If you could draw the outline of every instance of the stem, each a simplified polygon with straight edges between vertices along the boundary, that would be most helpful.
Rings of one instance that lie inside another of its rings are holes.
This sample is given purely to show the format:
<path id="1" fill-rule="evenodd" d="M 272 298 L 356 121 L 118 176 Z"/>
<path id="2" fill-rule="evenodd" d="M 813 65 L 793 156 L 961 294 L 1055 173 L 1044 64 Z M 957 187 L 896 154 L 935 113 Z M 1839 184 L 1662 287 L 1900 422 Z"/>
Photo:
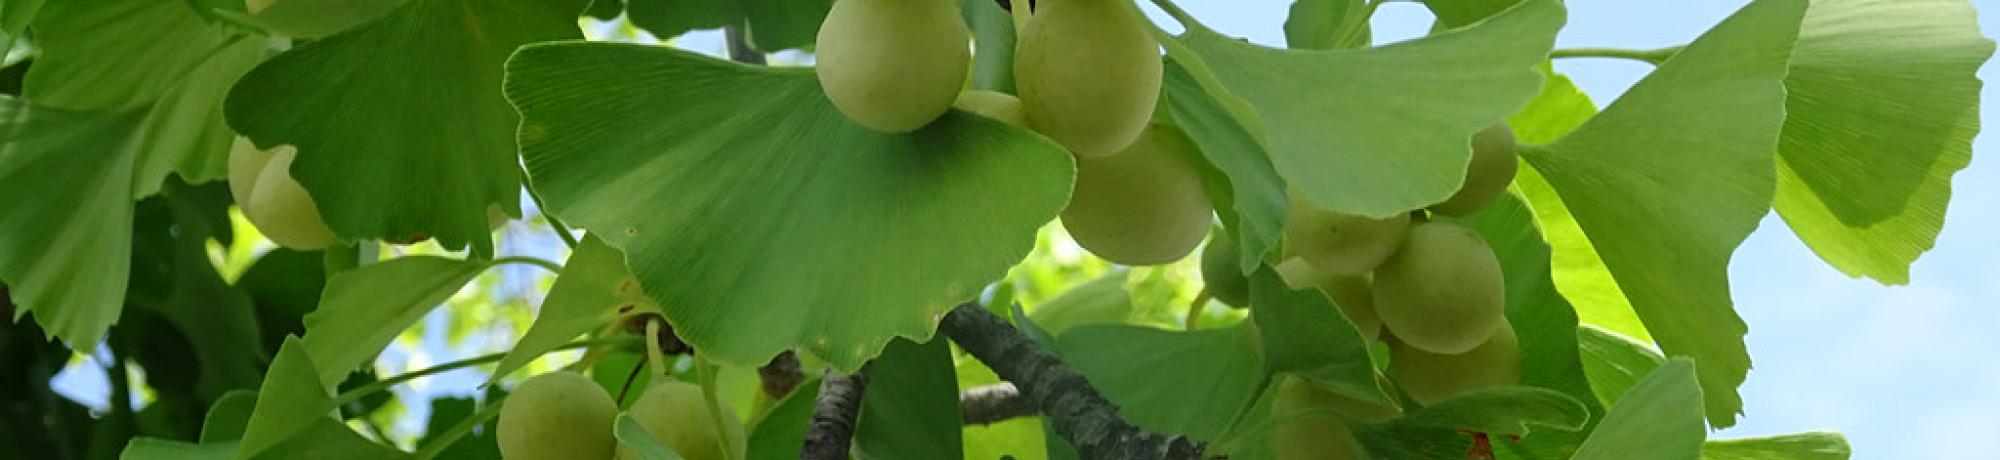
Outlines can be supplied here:
<path id="1" fill-rule="evenodd" d="M 1361 31 L 1366 30 L 1370 20 L 1384 0 L 1369 0 L 1365 5 L 1361 14 L 1350 17 L 1343 25 L 1343 36 L 1335 42 L 1335 49 L 1346 49 L 1356 47 L 1355 41 L 1361 37 Z"/>
<path id="2" fill-rule="evenodd" d="M 845 374 L 832 370 L 827 371 L 822 381 L 800 456 L 800 460 L 842 460 L 847 459 L 853 433 L 866 388 L 868 366 L 864 365 L 862 369 L 853 374 Z"/>
<path id="3" fill-rule="evenodd" d="M 659 345 L 658 339 L 662 321 L 647 321 L 646 328 L 646 344 L 648 364 L 653 368 L 653 375 L 657 378 L 667 377 L 667 363 Z"/>
<path id="4" fill-rule="evenodd" d="M 1615 58 L 1635 60 L 1655 65 L 1661 65 L 1678 53 L 1684 47 L 1677 46 L 1652 50 L 1641 50 L 1614 48 L 1570 48 L 1553 50 L 1550 55 L 1551 59 L 1570 58 Z"/>
<path id="5" fill-rule="evenodd" d="M 435 458 L 446 450 L 459 439 L 470 433 L 478 426 L 498 416 L 505 396 L 500 396 L 494 400 L 488 401 L 487 405 L 458 423 L 447 430 L 431 444 L 425 446 L 415 453 L 414 458 L 418 460 L 430 460 Z"/>
<path id="6" fill-rule="evenodd" d="M 715 432 L 716 438 L 721 440 L 723 446 L 736 446 L 737 440 L 732 438 L 732 431 L 727 429 L 724 425 L 731 422 L 723 416 L 719 399 L 716 391 L 717 379 L 720 367 L 698 354 L 694 354 L 697 374 L 708 411 L 711 418 L 711 427 Z M 724 460 L 735 460 L 735 452 L 729 448 L 723 448 Z"/>
<path id="7" fill-rule="evenodd" d="M 1151 0 L 1154 4 L 1172 17 L 1186 28 L 1193 29 L 1202 26 L 1192 15 L 1176 5 L 1170 0 Z"/>
<path id="8" fill-rule="evenodd" d="M 554 262 L 538 258 L 526 256 L 511 256 L 494 259 L 493 263 L 497 265 L 511 263 L 532 265 L 541 267 L 555 273 L 560 273 L 562 270 L 562 265 Z"/>
<path id="9" fill-rule="evenodd" d="M 636 380 L 642 370 L 646 368 L 646 364 L 643 360 L 635 363 L 633 369 L 628 375 L 618 394 L 616 402 L 619 407 L 623 407 L 632 385 Z"/>
<path id="10" fill-rule="evenodd" d="M 1208 290 L 1204 287 L 1190 304 L 1184 322 L 1185 330 L 1196 330 L 1202 311 L 1206 305 L 1212 298 Z"/>
<path id="11" fill-rule="evenodd" d="M 368 384 L 340 394 L 335 399 L 335 406 L 340 407 L 374 393 L 382 391 L 407 381 L 452 370 L 500 361 L 508 352 L 499 352 L 446 363 L 419 370 L 409 372 Z M 557 351 L 606 344 L 629 342 L 630 338 L 614 338 L 596 339 L 566 344 L 550 351 Z"/>
<path id="12" fill-rule="evenodd" d="M 766 56 L 749 45 L 741 27 L 737 25 L 731 25 L 724 28 L 728 57 L 736 62 L 753 65 L 763 65 L 767 63 Z"/>
<path id="13" fill-rule="evenodd" d="M 1083 459 L 1156 459 L 1195 460 L 1201 458 L 1205 447 L 1184 436 L 1169 436 L 1143 430 L 1118 415 L 1118 408 L 1094 389 L 1085 376 L 1027 337 L 1005 320 L 986 310 L 974 301 L 955 308 L 944 317 L 938 329 L 994 371 L 1001 379 L 1011 382 L 1046 416 L 1056 432 L 1071 442 Z"/>
<path id="14" fill-rule="evenodd" d="M 544 219 L 552 228 L 557 235 L 568 248 L 574 250 L 579 244 L 576 238 L 562 221 L 552 214 L 539 193 L 532 187 L 527 187 L 528 194 Z M 522 176 L 527 177 L 524 169 Z"/>
<path id="15" fill-rule="evenodd" d="M 1033 0 L 1027 0 L 1009 9 L 1010 16 L 1011 16 L 1016 38 L 1023 36 L 1026 28 L 1032 16 L 1032 4 Z"/>

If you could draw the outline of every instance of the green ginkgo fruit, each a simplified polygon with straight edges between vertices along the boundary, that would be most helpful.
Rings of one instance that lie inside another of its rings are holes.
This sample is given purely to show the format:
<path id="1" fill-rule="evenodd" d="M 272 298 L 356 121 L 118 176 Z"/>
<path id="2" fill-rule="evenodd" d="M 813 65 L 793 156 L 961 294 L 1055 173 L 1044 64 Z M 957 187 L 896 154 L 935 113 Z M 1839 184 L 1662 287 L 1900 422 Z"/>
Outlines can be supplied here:
<path id="1" fill-rule="evenodd" d="M 1460 354 L 1441 354 L 1429 352 L 1398 340 L 1388 340 L 1390 356 L 1389 373 L 1396 383 L 1417 402 L 1427 405 L 1470 391 L 1484 388 L 1513 385 L 1519 383 L 1521 373 L 1520 352 L 1516 333 L 1511 325 L 1504 324 L 1485 341 L 1472 349 Z"/>
<path id="2" fill-rule="evenodd" d="M 1382 327 L 1382 323 L 1376 311 L 1372 290 L 1372 282 L 1368 276 L 1332 276 L 1319 283 L 1319 289 L 1338 305 L 1339 309 L 1356 327 L 1364 339 L 1371 342 L 1379 338 Z"/>
<path id="3" fill-rule="evenodd" d="M 1162 60 L 1148 24 L 1126 0 L 1063 0 L 1042 2 L 1022 32 L 1016 50 L 1014 67 L 1017 87 L 1031 126 L 1082 157 L 1112 155 L 1134 142 L 1146 128 L 1155 109 L 1162 82 Z"/>
<path id="4" fill-rule="evenodd" d="M 887 133 L 911 132 L 930 123 L 950 109 L 965 79 L 970 60 L 969 31 L 955 2 L 944 0 L 838 0 L 829 10 L 816 37 L 816 74 L 824 92 L 836 108 L 854 122 L 869 129 Z"/>
<path id="5" fill-rule="evenodd" d="M 1076 182 L 1070 202 L 1061 214 L 1063 225 L 1080 246 L 1107 260 L 1125 265 L 1151 265 L 1171 262 L 1187 255 L 1199 244 L 1211 226 L 1213 211 L 1196 164 L 1193 143 L 1175 128 L 1155 124 L 1136 142 L 1116 155 L 1078 158 Z"/>
<path id="6" fill-rule="evenodd" d="M 613 433 L 613 426 L 618 410 L 611 396 L 591 379 L 575 372 L 560 371 L 542 374 L 523 382 L 503 402 L 496 432 L 498 447 L 504 460 L 552 460 L 577 458 L 606 459 L 613 455 L 616 443 Z"/>
<path id="7" fill-rule="evenodd" d="M 1321 274 L 1331 276 L 1357 276 L 1369 272 L 1393 254 L 1403 242 L 1410 224 L 1410 218 L 1401 214 L 1381 220 L 1346 214 L 1324 209 L 1312 203 L 1294 188 L 1290 194 L 1290 208 L 1284 230 L 1285 242 L 1290 253 L 1302 259 Z"/>
<path id="8" fill-rule="evenodd" d="M 404 4 L 410 0 L 245 0 L 245 9 L 248 21 L 277 34 L 297 38 L 316 38 L 326 36 L 375 19 Z"/>
<path id="9" fill-rule="evenodd" d="M 230 188 L 245 217 L 269 239 L 284 247 L 303 250 L 319 250 L 335 245 L 339 241 L 322 218 L 311 196 L 289 172 L 298 151 L 288 144 L 268 151 L 258 149 L 246 138 L 239 137 L 233 145 L 229 160 Z"/>
<path id="10" fill-rule="evenodd" d="M 988 90 L 970 90 L 960 93 L 952 107 L 997 120 L 1015 126 L 1025 126 L 1025 120 L 1020 100 L 1015 96 L 1000 92 Z"/>
<path id="11" fill-rule="evenodd" d="M 718 401 L 724 421 L 719 428 L 711 417 L 701 386 L 664 377 L 655 377 L 653 381 L 627 411 L 646 432 L 687 460 L 710 460 L 743 459 L 746 449 L 746 439 L 736 411 L 723 401 Z M 621 444 L 616 455 L 619 460 L 641 460 L 640 454 Z"/>
<path id="12" fill-rule="evenodd" d="M 1340 460 L 1369 458 L 1348 427 L 1347 412 L 1360 402 L 1324 391 L 1297 377 L 1285 377 L 1275 394 L 1271 403 L 1273 425 L 1270 434 L 1274 458 L 1280 460 Z"/>
<path id="13" fill-rule="evenodd" d="M 1224 304 L 1237 307 L 1245 307 L 1249 305 L 1249 283 L 1247 278 L 1240 270 L 1240 250 L 1237 246 L 1237 240 L 1225 229 L 1217 226 L 1211 233 L 1212 237 L 1203 250 L 1200 267 L 1206 292 L 1214 299 Z"/>
<path id="14" fill-rule="evenodd" d="M 1458 191 L 1445 201 L 1429 207 L 1431 211 L 1447 215 L 1466 215 L 1485 207 L 1502 195 L 1515 176 L 1518 166 L 1516 142 L 1509 125 L 1502 123 L 1487 128 L 1475 134 L 1471 140 L 1472 154 L 1464 183 Z"/>
<path id="15" fill-rule="evenodd" d="M 1481 344 L 1505 323 L 1505 288 L 1502 269 L 1495 255 L 1481 236 L 1462 226 L 1441 222 L 1427 222 L 1412 227 L 1402 249 L 1376 269 L 1372 284 L 1376 311 L 1386 329 L 1408 345 L 1435 353 L 1462 353 Z"/>

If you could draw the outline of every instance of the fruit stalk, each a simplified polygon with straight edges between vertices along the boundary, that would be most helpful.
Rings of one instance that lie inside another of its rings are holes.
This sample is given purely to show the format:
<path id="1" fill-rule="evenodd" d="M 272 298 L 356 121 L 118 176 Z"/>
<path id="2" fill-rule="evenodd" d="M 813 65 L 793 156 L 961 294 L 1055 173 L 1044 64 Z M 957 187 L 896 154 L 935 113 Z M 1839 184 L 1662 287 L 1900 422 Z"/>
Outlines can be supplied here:
<path id="1" fill-rule="evenodd" d="M 800 460 L 844 460 L 849 458 L 848 452 L 867 382 L 867 367 L 865 364 L 861 370 L 853 374 L 845 374 L 832 370 L 827 371 L 821 382 L 820 389 L 801 453 Z"/>
<path id="2" fill-rule="evenodd" d="M 1082 374 L 1027 337 L 1006 321 L 975 302 L 968 302 L 955 308 L 944 317 L 939 330 L 993 370 L 1002 379 L 1013 383 L 1053 425 L 1056 431 L 1076 447 L 1082 458 L 1101 459 L 1200 459 L 1206 447 L 1183 436 L 1169 436 L 1142 430 L 1121 417 L 1117 408 L 1094 389 Z"/>

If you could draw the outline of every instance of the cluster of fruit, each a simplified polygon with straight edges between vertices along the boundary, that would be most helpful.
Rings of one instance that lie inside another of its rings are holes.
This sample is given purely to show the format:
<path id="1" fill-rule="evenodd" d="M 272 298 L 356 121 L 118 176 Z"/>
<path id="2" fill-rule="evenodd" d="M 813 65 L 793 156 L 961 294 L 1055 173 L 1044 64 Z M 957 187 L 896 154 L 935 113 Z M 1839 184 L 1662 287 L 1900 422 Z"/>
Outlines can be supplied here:
<path id="1" fill-rule="evenodd" d="M 511 460 L 603 459 L 636 460 L 644 457 L 617 441 L 614 435 L 614 424 L 619 412 L 617 403 L 603 388 L 589 378 L 575 372 L 559 371 L 537 375 L 518 386 L 502 403 L 496 434 L 502 458 Z M 742 426 L 735 411 L 725 402 L 718 401 L 723 422 L 719 427 L 710 413 L 701 386 L 658 375 L 626 411 L 648 434 L 687 460 L 743 459 L 747 448 Z"/>
<path id="2" fill-rule="evenodd" d="M 884 133 L 911 132 L 930 124 L 953 107 L 1033 130 L 1059 143 L 1076 157 L 1077 177 L 1070 202 L 1061 215 L 1063 224 L 1080 245 L 1107 260 L 1130 265 L 1160 264 L 1180 259 L 1197 247 L 1209 229 L 1213 208 L 1204 190 L 1193 143 L 1174 127 L 1152 121 L 1161 87 L 1163 62 L 1149 26 L 1129 2 L 1121 0 L 1069 0 L 1045 3 L 1030 14 L 1018 37 L 1013 65 L 1019 96 L 984 90 L 962 91 L 969 66 L 968 30 L 953 2 L 934 0 L 841 0 L 832 7 L 817 36 L 816 74 L 827 97 L 840 112 L 860 126 Z"/>
<path id="3" fill-rule="evenodd" d="M 1492 249 L 1478 233 L 1457 224 L 1430 220 L 1424 211 L 1382 219 L 1341 214 L 1318 207 L 1294 190 L 1277 273 L 1294 289 L 1316 287 L 1332 300 L 1368 342 L 1383 341 L 1389 350 L 1388 377 L 1381 386 L 1400 390 L 1416 403 L 1427 405 L 1471 390 L 1517 383 L 1520 375 L 1518 336 L 1505 317 L 1506 296 L 1502 268 Z M 1355 447 L 1345 421 L 1380 422 L 1396 417 L 1401 410 L 1367 403 L 1325 391 L 1302 379 L 1288 377 L 1281 385 L 1273 409 L 1280 424 L 1273 437 L 1282 458 L 1356 458 L 1351 456 L 1326 457 L 1327 453 L 1348 453 Z M 1475 134 L 1471 141 L 1473 153 L 1463 186 L 1454 196 L 1428 209 L 1430 215 L 1461 216 L 1483 209 L 1504 194 L 1517 169 L 1516 144 L 1509 127 L 1501 123 Z M 1220 302 L 1236 306 L 1249 305 L 1247 282 L 1237 269 L 1237 247 L 1225 236 L 1211 242 L 1201 264 L 1209 294 Z"/>

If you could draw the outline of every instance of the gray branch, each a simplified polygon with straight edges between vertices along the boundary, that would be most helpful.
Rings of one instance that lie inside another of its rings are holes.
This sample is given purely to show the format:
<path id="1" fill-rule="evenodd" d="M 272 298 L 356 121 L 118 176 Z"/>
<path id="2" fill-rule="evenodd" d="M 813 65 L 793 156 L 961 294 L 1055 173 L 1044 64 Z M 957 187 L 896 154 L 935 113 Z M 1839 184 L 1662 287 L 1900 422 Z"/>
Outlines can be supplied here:
<path id="1" fill-rule="evenodd" d="M 865 365 L 860 371 L 851 375 L 829 370 L 823 378 L 800 456 L 800 460 L 848 460 L 848 453 L 867 382 Z"/>
<path id="2" fill-rule="evenodd" d="M 1205 447 L 1183 436 L 1169 436 L 1142 430 L 1123 419 L 1115 406 L 1096 391 L 1082 374 L 1028 338 L 1006 321 L 976 303 L 966 303 L 957 307 L 943 319 L 939 329 L 972 355 L 992 368 L 999 377 L 1012 383 L 1052 424 L 1056 432 L 1068 440 L 1086 460 L 1193 460 L 1201 458 Z"/>
<path id="3" fill-rule="evenodd" d="M 1033 416 L 1038 413 L 1032 401 L 1022 395 L 1012 383 L 1004 382 L 967 389 L 960 394 L 960 400 L 964 425 L 987 425 L 1015 418 Z"/>

